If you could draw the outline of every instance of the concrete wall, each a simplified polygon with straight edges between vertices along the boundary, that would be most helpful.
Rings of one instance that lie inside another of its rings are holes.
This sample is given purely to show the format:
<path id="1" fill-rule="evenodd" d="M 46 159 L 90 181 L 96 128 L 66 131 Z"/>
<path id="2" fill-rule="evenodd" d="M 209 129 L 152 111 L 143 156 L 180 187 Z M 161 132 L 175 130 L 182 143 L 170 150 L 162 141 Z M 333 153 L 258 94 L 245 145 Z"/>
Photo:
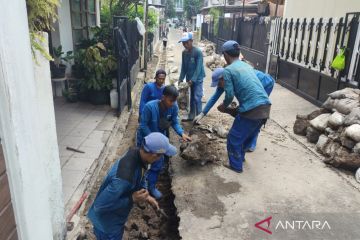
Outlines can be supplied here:
<path id="1" fill-rule="evenodd" d="M 40 57 L 38 59 L 39 64 L 35 68 L 31 53 L 25 0 L 2 2 L 0 9 L 0 64 L 0 131 L 13 203 L 19 238 L 24 240 L 63 239 L 64 233 L 64 222 L 60 165 L 56 134 L 55 121 L 48 61 Z"/>
<path id="2" fill-rule="evenodd" d="M 340 0 L 342 1 L 336 0 L 286 0 L 285 3 L 284 17 L 343 17 L 348 12 L 360 12 L 360 0 Z"/>

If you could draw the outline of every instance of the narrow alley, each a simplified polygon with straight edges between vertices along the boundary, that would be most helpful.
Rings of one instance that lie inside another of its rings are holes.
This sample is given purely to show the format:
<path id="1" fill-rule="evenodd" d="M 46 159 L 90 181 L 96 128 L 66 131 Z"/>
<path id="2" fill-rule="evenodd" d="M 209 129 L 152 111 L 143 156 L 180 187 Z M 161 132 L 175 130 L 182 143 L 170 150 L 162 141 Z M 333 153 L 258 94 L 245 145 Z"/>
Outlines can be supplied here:
<path id="1" fill-rule="evenodd" d="M 304 114 L 315 109 L 315 106 L 277 84 L 271 97 L 273 106 L 271 118 L 261 132 L 256 151 L 247 155 L 244 172 L 239 175 L 221 166 L 228 160 L 224 154 L 221 162 L 209 163 L 203 165 L 190 163 L 178 155 L 171 159 L 169 169 L 164 171 L 159 187 L 167 196 L 159 203 L 171 218 L 158 217 L 149 206 L 135 207 L 130 215 L 126 228 L 124 240 L 143 239 L 190 239 L 282 239 L 356 239 L 360 232 L 356 226 L 360 218 L 360 188 L 354 179 L 345 172 L 329 167 L 322 162 L 323 157 L 303 138 L 293 134 L 292 129 L 296 114 Z M 284 229 L 276 229 L 276 235 L 268 235 L 254 227 L 256 223 L 271 216 L 274 224 L 282 220 L 293 221 L 304 219 L 311 221 L 327 221 L 332 228 L 328 231 L 295 231 L 290 234 Z M 181 35 L 180 30 L 171 30 L 169 36 L 169 46 L 166 53 L 160 49 L 158 63 L 149 70 L 147 79 L 151 80 L 155 69 L 180 67 L 182 46 L 177 42 Z M 137 123 L 138 104 L 131 112 L 129 123 L 115 156 L 120 156 L 128 147 L 133 145 Z M 212 126 L 220 124 L 228 130 L 232 121 L 230 116 L 219 113 L 214 108 L 201 124 Z M 204 81 L 205 99 L 210 97 L 213 90 L 210 86 L 210 70 L 206 68 L 206 77 Z M 112 161 L 105 164 L 91 195 L 90 200 L 94 195 Z M 86 217 L 87 208 L 85 207 L 83 219 L 88 238 L 92 239 L 91 226 Z M 225 155 L 226 141 L 214 142 L 211 148 L 219 148 Z M 171 131 L 171 141 L 180 149 L 179 137 Z M 184 123 L 184 128 L 190 130 L 191 124 Z M 171 56 L 171 62 L 166 61 L 167 56 Z M 346 234 L 341 229 L 348 229 Z M 172 77 L 177 74 L 172 72 Z"/>

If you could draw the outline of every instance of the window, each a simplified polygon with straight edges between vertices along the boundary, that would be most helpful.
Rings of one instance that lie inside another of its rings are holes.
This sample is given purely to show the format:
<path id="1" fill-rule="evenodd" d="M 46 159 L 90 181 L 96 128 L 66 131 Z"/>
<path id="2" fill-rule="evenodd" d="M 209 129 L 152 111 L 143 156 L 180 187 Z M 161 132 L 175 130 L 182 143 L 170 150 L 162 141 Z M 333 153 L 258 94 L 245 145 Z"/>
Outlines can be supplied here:
<path id="1" fill-rule="evenodd" d="M 82 39 L 88 39 L 91 37 L 90 28 L 96 26 L 96 0 L 70 0 L 71 4 L 71 16 L 72 24 L 73 40 L 75 47 Z"/>

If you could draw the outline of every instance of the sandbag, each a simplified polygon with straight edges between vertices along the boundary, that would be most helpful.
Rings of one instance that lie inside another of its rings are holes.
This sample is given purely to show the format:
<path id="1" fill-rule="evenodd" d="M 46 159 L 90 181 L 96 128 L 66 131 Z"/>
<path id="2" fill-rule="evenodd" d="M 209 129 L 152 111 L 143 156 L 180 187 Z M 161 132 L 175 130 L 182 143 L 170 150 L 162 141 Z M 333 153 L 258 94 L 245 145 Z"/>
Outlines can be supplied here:
<path id="1" fill-rule="evenodd" d="M 347 98 L 343 99 L 337 99 L 335 100 L 333 105 L 335 110 L 336 110 L 341 113 L 346 115 L 351 113 L 349 112 L 353 111 L 351 110 L 360 106 L 359 101 L 358 99 L 354 99 Z"/>
<path id="2" fill-rule="evenodd" d="M 320 109 L 315 110 L 309 114 L 308 113 L 307 118 L 308 120 L 312 120 L 314 119 L 320 115 L 326 113 L 331 113 L 331 111 L 328 111 L 330 110 L 324 108 L 320 108 Z"/>
<path id="3" fill-rule="evenodd" d="M 350 126 L 351 127 L 346 128 L 345 132 L 346 136 L 352 139 L 356 142 L 360 142 L 360 124 L 354 124 Z"/>
<path id="4" fill-rule="evenodd" d="M 307 128 L 306 136 L 309 142 L 313 143 L 317 143 L 318 140 L 321 134 L 321 132 L 320 132 L 316 129 L 310 126 L 310 127 Z"/>
<path id="5" fill-rule="evenodd" d="M 360 143 L 358 143 L 354 146 L 353 151 L 355 153 L 360 154 Z"/>
<path id="6" fill-rule="evenodd" d="M 334 109 L 335 99 L 333 99 L 329 97 L 323 104 L 322 107 L 328 110 L 332 111 Z"/>
<path id="7" fill-rule="evenodd" d="M 328 126 L 328 121 L 331 114 L 322 114 L 310 121 L 310 125 L 314 128 L 320 131 L 324 131 L 327 126 Z"/>
<path id="8" fill-rule="evenodd" d="M 316 150 L 321 153 L 325 152 L 324 151 L 325 146 L 330 142 L 330 140 L 326 135 L 322 134 L 322 136 L 321 134 L 316 145 Z"/>
<path id="9" fill-rule="evenodd" d="M 337 112 L 334 112 L 329 118 L 328 122 L 330 126 L 337 128 L 337 127 L 341 126 L 344 122 L 344 116 L 341 114 Z"/>
<path id="10" fill-rule="evenodd" d="M 360 90 L 351 88 L 344 88 L 346 89 L 342 89 L 329 94 L 327 95 L 333 99 L 342 99 L 347 98 L 354 99 L 358 99 L 358 98 L 360 94 Z"/>
<path id="11" fill-rule="evenodd" d="M 359 107 L 352 109 L 350 113 L 351 114 L 346 115 L 344 119 L 344 123 L 347 127 L 348 126 L 355 124 L 360 124 L 360 107 Z"/>
<path id="12" fill-rule="evenodd" d="M 297 118 L 293 127 L 293 130 L 295 134 L 299 135 L 306 136 L 306 131 L 310 124 L 309 124 L 308 120 L 299 118 L 298 119 Z"/>
<path id="13" fill-rule="evenodd" d="M 323 149 L 323 153 L 326 157 L 330 157 L 331 158 L 335 155 L 335 151 L 342 146 L 337 142 L 332 141 L 330 142 L 328 143 L 330 144 L 325 145 Z"/>
<path id="14" fill-rule="evenodd" d="M 358 183 L 360 183 L 360 168 L 358 168 L 355 175 L 355 178 Z"/>
<path id="15" fill-rule="evenodd" d="M 360 155 L 355 153 L 350 153 L 343 147 L 339 147 L 335 152 L 332 158 L 325 160 L 325 162 L 330 164 L 334 166 L 334 167 L 343 168 L 349 170 L 356 171 L 360 166 Z"/>

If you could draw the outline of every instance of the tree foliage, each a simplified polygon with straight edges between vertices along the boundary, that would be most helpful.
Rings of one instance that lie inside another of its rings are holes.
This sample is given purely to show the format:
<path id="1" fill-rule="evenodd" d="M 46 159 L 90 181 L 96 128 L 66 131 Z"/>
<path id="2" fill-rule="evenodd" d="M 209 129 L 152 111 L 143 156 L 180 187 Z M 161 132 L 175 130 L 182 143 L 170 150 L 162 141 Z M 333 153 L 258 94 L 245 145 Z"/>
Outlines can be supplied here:
<path id="1" fill-rule="evenodd" d="M 45 40 L 41 32 L 46 31 L 52 31 L 52 25 L 57 19 L 57 13 L 56 9 L 59 5 L 59 0 L 26 0 L 27 11 L 28 19 L 28 24 L 31 44 L 31 48 L 34 58 L 35 56 L 35 51 L 39 51 L 43 56 L 50 60 L 52 59 L 48 52 L 44 46 Z"/>
<path id="2" fill-rule="evenodd" d="M 176 13 L 174 0 L 167 0 L 166 4 L 165 13 L 166 18 L 172 18 L 176 17 Z"/>
<path id="3" fill-rule="evenodd" d="M 202 6 L 202 0 L 184 0 L 184 9 L 185 15 L 187 19 L 191 19 L 192 16 L 196 16 L 199 13 Z"/>
<path id="4" fill-rule="evenodd" d="M 112 7 L 108 4 L 110 4 L 110 0 L 105 0 L 107 1 L 102 2 L 101 13 L 101 22 L 108 23 L 112 22 L 111 21 L 112 16 L 116 15 L 117 16 L 128 16 L 131 21 L 137 17 L 138 17 L 144 22 L 143 18 L 144 12 L 144 10 L 143 5 L 137 5 L 137 9 L 134 3 L 127 6 L 127 10 L 125 11 L 122 9 L 120 9 L 116 6 L 119 6 L 117 1 L 113 0 L 113 6 Z M 157 12 L 150 8 L 148 10 L 148 31 L 153 32 L 158 24 L 157 19 Z M 132 2 L 136 2 L 138 1 L 134 1 Z"/>

